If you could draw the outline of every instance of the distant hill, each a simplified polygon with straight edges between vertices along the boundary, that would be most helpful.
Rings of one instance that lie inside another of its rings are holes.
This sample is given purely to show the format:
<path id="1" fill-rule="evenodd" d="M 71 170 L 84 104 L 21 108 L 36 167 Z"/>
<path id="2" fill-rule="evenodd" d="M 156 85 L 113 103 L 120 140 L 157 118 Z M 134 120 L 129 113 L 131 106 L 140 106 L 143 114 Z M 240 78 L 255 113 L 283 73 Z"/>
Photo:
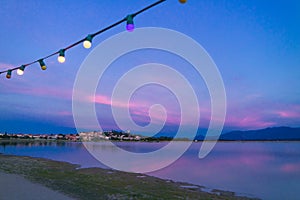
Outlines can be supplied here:
<path id="1" fill-rule="evenodd" d="M 240 131 L 232 131 L 227 133 L 223 133 L 220 137 L 219 140 L 228 141 L 269 141 L 279 141 L 277 140 L 284 141 L 300 141 L 300 128 L 282 127 L 271 127 L 273 128 L 268 128 L 256 130 Z M 195 138 L 196 140 L 200 141 L 204 140 L 204 136 L 202 135 L 203 133 L 202 134 L 198 134 Z"/>
<path id="2" fill-rule="evenodd" d="M 257 140 L 261 141 L 274 140 L 300 140 L 300 128 L 282 127 L 272 127 L 274 128 L 269 128 L 257 130 L 241 131 L 232 131 L 221 135 L 219 139 L 220 140 L 233 140 L 246 141 Z"/>

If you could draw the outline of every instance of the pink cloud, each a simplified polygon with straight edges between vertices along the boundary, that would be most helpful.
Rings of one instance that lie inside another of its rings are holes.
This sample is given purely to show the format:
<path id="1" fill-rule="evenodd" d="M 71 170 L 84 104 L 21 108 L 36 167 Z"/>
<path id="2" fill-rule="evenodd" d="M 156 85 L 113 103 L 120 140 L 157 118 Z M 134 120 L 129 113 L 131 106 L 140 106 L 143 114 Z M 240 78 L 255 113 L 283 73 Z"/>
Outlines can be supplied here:
<path id="1" fill-rule="evenodd" d="M 286 110 L 282 110 L 280 111 L 279 111 L 274 112 L 280 116 L 280 117 L 285 118 L 300 118 L 300 111 L 296 112 L 298 111 Z"/>
<path id="2" fill-rule="evenodd" d="M 59 111 L 57 114 L 57 115 L 62 116 L 72 116 L 72 112 L 66 111 Z"/>
<path id="3" fill-rule="evenodd" d="M 284 172 L 290 173 L 299 172 L 300 174 L 300 163 L 287 163 L 289 164 L 285 164 L 281 166 L 280 170 Z"/>
<path id="4" fill-rule="evenodd" d="M 289 104 L 268 102 L 264 102 L 263 104 L 254 105 L 256 104 L 246 105 L 242 104 L 230 105 L 228 107 L 227 117 L 225 125 L 229 127 L 245 128 L 248 129 L 264 128 L 272 126 L 281 126 L 285 125 L 290 126 L 294 126 L 295 122 L 299 122 L 300 116 L 300 105 L 296 104 Z"/>
<path id="5" fill-rule="evenodd" d="M 15 67 L 17 67 L 13 65 L 8 63 L 1 63 L 0 61 L 0 71 L 4 71 Z"/>
<path id="6" fill-rule="evenodd" d="M 110 97 L 103 95 L 97 95 L 94 97 L 89 97 L 89 102 L 101 104 L 106 105 L 113 106 L 126 109 L 130 109 L 130 113 L 135 116 L 135 118 L 144 122 L 148 122 L 149 118 L 149 109 L 154 104 L 148 101 L 136 101 L 127 103 L 122 101 L 116 101 L 112 102 L 110 98 Z M 173 124 L 179 124 L 180 122 L 180 112 L 177 112 L 171 109 L 165 108 L 168 116 L 167 117 L 167 122 Z M 152 119 L 157 122 L 162 121 L 165 119 L 163 115 L 159 112 L 152 112 Z"/>
<path id="7" fill-rule="evenodd" d="M 111 101 L 110 98 L 106 97 L 108 96 L 101 95 L 97 95 L 94 97 L 90 97 L 88 98 L 90 102 L 95 103 L 107 105 L 111 105 Z"/>
<path id="8" fill-rule="evenodd" d="M 257 116 L 253 116 L 249 115 L 243 117 L 241 116 L 227 116 L 226 123 L 225 121 L 226 126 L 236 127 L 247 128 L 263 128 L 276 125 L 276 123 L 271 121 L 266 121 L 263 119 L 257 114 L 254 114 Z"/>
<path id="9" fill-rule="evenodd" d="M 126 108 L 130 106 L 131 107 L 137 107 L 141 106 L 136 104 L 130 103 L 128 105 L 128 103 L 120 101 L 112 101 L 110 97 L 102 95 L 95 95 L 95 97 L 88 97 L 89 101 L 89 102 L 96 103 L 100 104 L 113 106 L 117 107 Z"/>

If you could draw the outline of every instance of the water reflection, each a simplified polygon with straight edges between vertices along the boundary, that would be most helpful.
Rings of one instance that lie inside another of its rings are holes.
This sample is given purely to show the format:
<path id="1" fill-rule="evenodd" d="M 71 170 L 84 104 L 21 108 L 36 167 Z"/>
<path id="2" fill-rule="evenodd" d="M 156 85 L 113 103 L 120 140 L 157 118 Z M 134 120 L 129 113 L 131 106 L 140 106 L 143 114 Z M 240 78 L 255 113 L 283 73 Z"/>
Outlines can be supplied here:
<path id="1" fill-rule="evenodd" d="M 300 143 L 296 142 L 288 142 L 284 143 L 278 142 L 262 142 L 234 143 L 231 142 L 227 143 L 218 143 L 215 149 L 209 156 L 202 160 L 198 160 L 196 156 L 200 145 L 195 143 L 185 155 L 172 165 L 162 170 L 152 173 L 152 175 L 175 180 L 186 181 L 193 183 L 207 186 L 211 188 L 215 188 L 235 191 L 240 193 L 268 199 L 297 199 L 300 186 Z"/>
<path id="2" fill-rule="evenodd" d="M 300 142 L 219 142 L 211 153 L 206 158 L 199 160 L 198 154 L 201 143 L 193 143 L 187 152 L 173 164 L 161 170 L 149 174 L 167 179 L 192 183 L 205 186 L 209 188 L 214 188 L 233 191 L 251 196 L 258 197 L 265 199 L 299 199 L 298 192 L 300 188 Z M 50 141 L 37 142 L 39 143 L 31 142 L 20 143 L 16 142 L 0 142 L 0 153 L 23 155 L 48 158 L 61 161 L 65 161 L 81 165 L 84 167 L 106 167 L 92 157 L 81 143 L 76 143 L 68 142 L 58 143 Z M 159 149 L 166 144 L 163 143 L 145 143 L 139 142 L 135 143 L 121 142 L 117 145 L 126 150 L 133 152 L 147 152 Z M 101 148 L 101 152 L 113 157 L 116 149 L 110 145 L 104 143 L 96 148 Z M 151 165 L 156 165 L 159 163 L 151 163 Z"/>
<path id="3" fill-rule="evenodd" d="M 5 141 L 0 141 L 0 146 L 4 146 L 2 147 L 9 146 L 21 147 L 25 146 L 29 147 L 36 146 L 64 146 L 68 143 L 64 141 L 55 141 L 47 140 L 41 141 L 43 140 L 38 141 L 30 140 L 7 140 Z"/>
<path id="4" fill-rule="evenodd" d="M 162 142 L 158 144 L 148 143 L 138 143 L 134 142 L 130 144 L 131 143 L 125 142 L 118 142 L 118 145 L 108 142 L 85 142 L 83 143 L 87 149 L 95 158 L 114 169 L 128 172 L 143 173 L 151 172 L 156 170 L 161 169 L 177 160 L 182 154 L 189 146 L 191 142 L 183 142 L 173 141 L 166 146 L 167 142 Z M 138 153 L 133 153 L 132 149 L 137 149 L 137 147 L 140 147 Z M 151 147 L 152 149 L 149 153 L 147 150 Z M 164 147 L 161 149 L 156 147 Z"/>

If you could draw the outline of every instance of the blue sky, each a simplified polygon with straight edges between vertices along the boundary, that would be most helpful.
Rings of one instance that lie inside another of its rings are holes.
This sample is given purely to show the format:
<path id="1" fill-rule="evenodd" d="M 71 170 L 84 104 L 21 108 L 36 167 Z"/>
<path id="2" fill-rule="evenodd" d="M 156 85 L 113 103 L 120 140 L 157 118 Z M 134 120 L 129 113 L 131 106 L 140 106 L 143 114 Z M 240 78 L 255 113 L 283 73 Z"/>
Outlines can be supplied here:
<path id="1" fill-rule="evenodd" d="M 227 95 L 227 115 L 225 125 L 225 130 L 239 129 L 251 129 L 264 128 L 270 126 L 285 126 L 300 127 L 300 121 L 300 13 L 300 2 L 295 0 L 280 1 L 262 0 L 229 0 L 223 1 L 199 0 L 190 0 L 184 5 L 175 0 L 169 0 L 136 17 L 135 22 L 135 27 L 160 27 L 172 29 L 186 34 L 203 46 L 210 55 L 218 67 L 223 79 Z M 84 37 L 89 33 L 93 33 L 138 10 L 155 1 L 138 0 L 92 1 L 39 1 L 1 0 L 0 5 L 0 53 L 0 70 L 4 70 L 27 63 L 54 52 Z M 85 58 L 91 50 L 85 50 L 81 45 L 66 52 L 66 60 L 65 64 L 59 64 L 54 57 L 46 60 L 48 70 L 42 71 L 37 64 L 28 67 L 23 76 L 18 76 L 14 73 L 9 81 L 4 74 L 0 74 L 0 132 L 51 133 L 66 132 L 75 132 L 72 114 L 72 91 L 77 71 Z M 165 98 L 169 92 L 154 86 L 144 89 L 149 92 L 137 91 L 135 101 L 138 106 L 140 101 L 149 106 L 157 102 L 163 103 L 170 113 L 164 132 L 171 133 L 178 127 L 178 106 L 173 97 Z M 135 54 L 129 54 L 127 58 L 122 58 L 126 66 L 123 71 L 113 66 L 106 79 L 117 80 L 116 76 L 137 64 L 152 62 L 167 63 L 176 66 L 183 62 L 163 52 L 152 52 L 142 51 Z M 204 85 L 187 71 L 186 74 L 194 87 L 199 99 L 199 106 L 203 112 L 200 128 L 207 127 L 210 115 L 210 106 L 209 97 Z M 109 90 L 97 90 L 96 105 L 101 123 L 105 128 L 110 129 L 116 128 L 110 113 Z M 149 122 L 147 111 L 148 106 L 143 106 L 132 111 L 133 117 L 137 124 L 143 125 Z M 125 30 L 125 23 L 100 35 L 94 39 L 93 47 L 115 34 Z M 171 98 L 175 103 L 169 103 Z M 149 91 L 154 94 L 161 95 L 150 95 Z"/>

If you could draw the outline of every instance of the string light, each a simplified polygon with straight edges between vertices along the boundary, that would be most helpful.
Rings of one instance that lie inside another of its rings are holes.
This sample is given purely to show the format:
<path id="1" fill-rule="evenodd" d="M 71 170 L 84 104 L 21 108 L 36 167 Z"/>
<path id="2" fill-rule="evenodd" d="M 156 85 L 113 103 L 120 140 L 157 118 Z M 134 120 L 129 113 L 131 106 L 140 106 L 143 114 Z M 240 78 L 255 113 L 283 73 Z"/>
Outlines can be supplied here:
<path id="1" fill-rule="evenodd" d="M 11 78 L 12 70 L 8 70 L 6 76 L 7 79 L 10 79 Z"/>
<path id="2" fill-rule="evenodd" d="M 92 44 L 92 41 L 93 37 L 90 33 L 85 39 L 85 41 L 83 43 L 84 48 L 88 49 L 91 48 Z"/>
<path id="3" fill-rule="evenodd" d="M 127 23 L 126 27 L 127 31 L 132 32 L 134 29 L 133 15 L 129 15 L 126 17 Z"/>
<path id="4" fill-rule="evenodd" d="M 47 68 L 43 60 L 44 59 L 42 59 L 38 60 L 38 61 L 42 70 L 46 70 Z"/>
<path id="5" fill-rule="evenodd" d="M 21 76 L 22 75 L 24 74 L 25 66 L 26 65 L 22 65 L 22 66 L 18 68 L 17 73 L 17 74 Z"/>
<path id="6" fill-rule="evenodd" d="M 74 47 L 83 42 L 83 46 L 88 49 L 92 46 L 92 39 L 96 36 L 120 24 L 124 22 L 126 22 L 126 28 L 129 32 L 133 31 L 135 27 L 134 26 L 133 18 L 138 15 L 153 7 L 158 5 L 166 1 L 167 0 L 160 0 L 132 14 L 128 15 L 124 18 L 107 27 L 102 29 L 95 33 L 91 34 L 90 34 L 86 37 L 85 38 L 78 41 L 65 48 L 61 49 L 60 50 L 49 55 L 29 63 L 22 65 L 19 67 L 14 68 L 3 71 L 0 71 L 0 74 L 5 73 L 7 73 L 6 78 L 10 79 L 12 75 L 12 71 L 13 71 L 17 70 L 17 74 L 22 75 L 24 74 L 25 67 L 29 66 L 35 63 L 39 63 L 41 67 L 42 70 L 46 70 L 47 66 L 45 64 L 44 60 L 58 54 L 58 62 L 63 63 L 65 62 L 65 51 Z M 185 0 L 179 0 L 180 3 L 184 3 L 187 1 Z"/>
<path id="7" fill-rule="evenodd" d="M 63 63 L 65 62 L 65 49 L 60 49 L 62 50 L 59 50 L 58 62 Z"/>

